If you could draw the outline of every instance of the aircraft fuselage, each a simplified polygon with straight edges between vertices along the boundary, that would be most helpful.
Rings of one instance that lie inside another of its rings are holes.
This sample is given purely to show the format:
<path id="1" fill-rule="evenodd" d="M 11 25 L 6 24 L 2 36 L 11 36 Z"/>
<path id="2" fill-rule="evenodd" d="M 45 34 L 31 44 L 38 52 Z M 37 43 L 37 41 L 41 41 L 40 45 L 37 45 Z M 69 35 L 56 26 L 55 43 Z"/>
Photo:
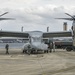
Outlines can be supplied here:
<path id="1" fill-rule="evenodd" d="M 39 31 L 31 31 L 33 32 L 29 32 L 29 42 L 27 43 L 23 46 L 23 50 L 29 50 L 34 51 L 32 50 L 39 51 L 42 50 L 40 51 L 48 50 L 48 47 L 46 43 L 45 45 L 42 39 L 42 37 L 43 33 Z"/>

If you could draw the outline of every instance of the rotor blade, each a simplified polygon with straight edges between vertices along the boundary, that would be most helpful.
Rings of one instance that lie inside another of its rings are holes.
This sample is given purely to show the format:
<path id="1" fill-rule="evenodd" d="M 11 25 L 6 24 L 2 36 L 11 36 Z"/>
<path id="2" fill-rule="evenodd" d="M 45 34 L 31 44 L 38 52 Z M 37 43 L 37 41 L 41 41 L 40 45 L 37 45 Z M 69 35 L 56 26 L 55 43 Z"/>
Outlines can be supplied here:
<path id="1" fill-rule="evenodd" d="M 2 14 L 1 13 L 0 17 L 8 13 L 9 12 L 6 12 Z"/>
<path id="2" fill-rule="evenodd" d="M 61 19 L 65 20 L 69 20 L 72 21 L 74 19 L 72 18 L 56 18 L 54 19 L 58 19 L 63 20 Z"/>
<path id="3" fill-rule="evenodd" d="M 75 18 L 71 15 L 67 13 L 64 13 L 67 15 L 74 19 Z"/>
<path id="4" fill-rule="evenodd" d="M 16 20 L 13 18 L 0 18 L 0 20 Z"/>

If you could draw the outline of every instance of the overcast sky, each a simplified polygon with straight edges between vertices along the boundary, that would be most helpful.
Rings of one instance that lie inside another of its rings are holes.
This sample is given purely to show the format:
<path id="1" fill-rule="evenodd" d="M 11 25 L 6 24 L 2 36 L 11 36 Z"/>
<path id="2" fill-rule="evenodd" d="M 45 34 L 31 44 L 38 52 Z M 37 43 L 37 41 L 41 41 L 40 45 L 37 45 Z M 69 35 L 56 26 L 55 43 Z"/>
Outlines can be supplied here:
<path id="1" fill-rule="evenodd" d="M 0 29 L 10 31 L 21 31 L 21 27 L 23 26 L 24 27 L 24 31 L 29 31 L 38 30 L 46 32 L 46 29 L 49 25 L 49 31 L 63 31 L 63 22 L 67 22 L 68 24 L 68 30 L 70 30 L 71 25 L 72 27 L 72 22 L 63 20 L 57 20 L 53 18 L 70 17 L 63 13 L 68 13 L 72 15 L 75 15 L 75 0 L 0 0 L 0 14 L 4 13 L 5 12 L 9 12 L 9 13 L 1 17 L 6 17 L 15 18 L 15 20 L 4 21 L 0 21 Z"/>

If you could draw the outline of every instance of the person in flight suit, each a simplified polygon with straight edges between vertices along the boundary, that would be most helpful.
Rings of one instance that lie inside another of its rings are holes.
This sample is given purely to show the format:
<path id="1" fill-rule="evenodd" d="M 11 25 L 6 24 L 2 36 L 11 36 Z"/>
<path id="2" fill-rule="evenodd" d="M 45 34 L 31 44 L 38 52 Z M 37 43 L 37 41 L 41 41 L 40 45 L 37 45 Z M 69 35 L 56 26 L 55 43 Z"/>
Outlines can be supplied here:
<path id="1" fill-rule="evenodd" d="M 9 45 L 7 43 L 5 47 L 6 51 L 6 54 L 9 54 L 9 50 L 8 52 L 9 48 Z"/>

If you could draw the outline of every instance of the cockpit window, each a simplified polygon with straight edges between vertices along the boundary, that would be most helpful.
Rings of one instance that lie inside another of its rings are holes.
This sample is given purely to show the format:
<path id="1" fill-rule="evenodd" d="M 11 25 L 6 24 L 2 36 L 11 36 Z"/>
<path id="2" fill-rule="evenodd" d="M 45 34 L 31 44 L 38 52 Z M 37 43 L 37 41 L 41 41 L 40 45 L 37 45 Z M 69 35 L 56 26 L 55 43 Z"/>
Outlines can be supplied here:
<path id="1" fill-rule="evenodd" d="M 41 37 L 32 37 L 31 40 L 33 42 L 41 42 Z"/>

